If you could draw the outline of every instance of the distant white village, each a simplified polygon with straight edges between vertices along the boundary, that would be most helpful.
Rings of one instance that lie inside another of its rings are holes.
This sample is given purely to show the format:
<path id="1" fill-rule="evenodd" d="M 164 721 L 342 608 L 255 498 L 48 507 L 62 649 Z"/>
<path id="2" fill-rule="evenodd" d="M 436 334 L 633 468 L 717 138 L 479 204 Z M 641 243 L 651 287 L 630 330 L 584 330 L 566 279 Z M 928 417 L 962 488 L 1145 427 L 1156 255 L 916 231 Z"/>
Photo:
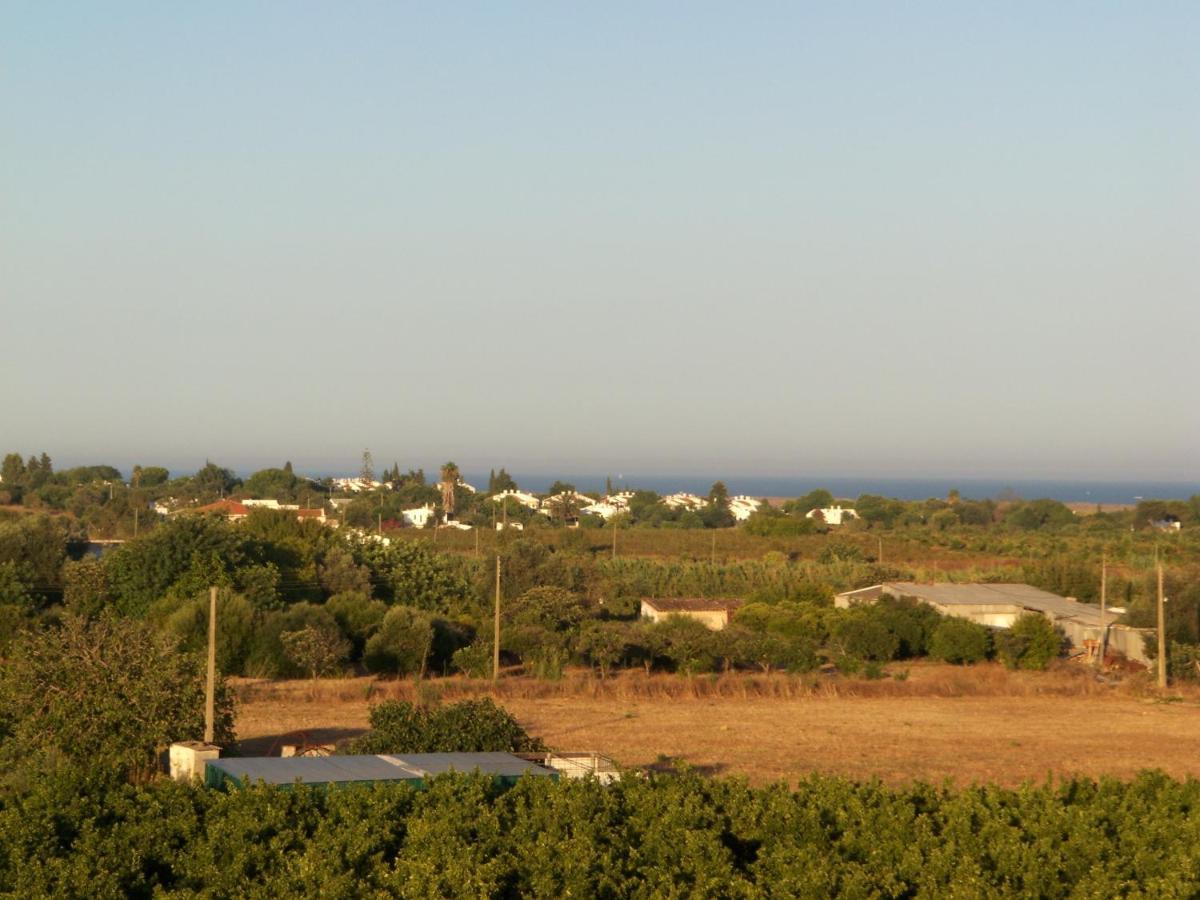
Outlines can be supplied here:
<path id="1" fill-rule="evenodd" d="M 399 508 L 393 500 L 384 516 L 382 499 L 373 538 L 381 538 L 384 527 L 471 529 L 477 527 L 522 530 L 531 523 L 531 514 L 537 514 L 565 527 L 579 527 L 590 520 L 593 526 L 625 516 L 637 520 L 648 507 L 679 514 L 712 510 L 712 498 L 684 491 L 666 495 L 625 490 L 592 496 L 572 489 L 539 495 L 513 486 L 487 494 L 462 479 L 455 469 L 443 472 L 443 480 L 428 486 L 430 496 L 419 498 L 424 501 Z M 219 515 L 232 522 L 242 521 L 258 509 L 293 513 L 297 519 L 337 528 L 348 524 L 347 511 L 358 506 L 358 531 L 364 531 L 362 503 L 374 503 L 374 495 L 389 496 L 399 485 L 399 481 L 362 476 L 320 480 L 305 478 L 315 490 L 304 505 L 237 493 L 203 505 L 186 504 L 167 498 L 153 503 L 154 511 L 164 516 L 187 512 Z M 722 489 L 719 501 L 730 524 L 744 523 L 764 507 L 765 500 L 744 494 L 725 496 Z M 836 505 L 808 510 L 805 517 L 827 527 L 837 527 L 860 516 L 852 507 Z M 462 492 L 472 496 L 473 515 L 459 518 L 453 498 L 458 491 L 460 509 L 466 502 Z M 492 522 L 484 525 L 483 509 L 492 509 Z M 441 503 L 431 499 L 440 491 Z"/>
<path id="2" fill-rule="evenodd" d="M 563 519 L 570 525 L 578 525 L 579 516 L 594 516 L 606 522 L 629 511 L 635 492 L 625 490 L 598 497 L 570 490 L 543 496 L 517 489 L 507 489 L 482 498 L 501 507 L 509 501 L 551 518 Z M 336 527 L 339 523 L 336 511 L 354 501 L 354 496 L 388 488 L 384 482 L 354 477 L 343 477 L 330 480 L 334 491 L 352 496 L 331 498 L 327 501 L 334 511 L 331 515 L 323 508 L 304 508 L 297 504 L 286 504 L 273 499 L 224 499 L 199 507 L 189 507 L 187 511 L 219 514 L 232 521 L 244 519 L 255 509 L 293 511 L 299 519 L 310 520 Z M 473 526 L 455 520 L 451 514 L 440 513 L 432 502 L 402 510 L 403 526 L 425 528 L 433 526 L 469 530 Z M 736 522 L 744 522 L 762 507 L 764 500 L 746 495 L 734 495 L 727 498 L 727 510 Z M 679 492 L 661 497 L 659 502 L 668 509 L 700 511 L 709 503 L 708 498 L 693 493 Z M 855 509 L 835 506 L 807 512 L 807 518 L 823 521 L 826 525 L 837 526 L 857 516 Z M 507 527 L 520 530 L 522 522 L 498 520 L 495 526 L 497 530 Z M 180 511 L 163 502 L 155 505 L 156 511 L 165 515 Z M 479 489 L 459 479 L 454 486 L 476 495 Z"/>

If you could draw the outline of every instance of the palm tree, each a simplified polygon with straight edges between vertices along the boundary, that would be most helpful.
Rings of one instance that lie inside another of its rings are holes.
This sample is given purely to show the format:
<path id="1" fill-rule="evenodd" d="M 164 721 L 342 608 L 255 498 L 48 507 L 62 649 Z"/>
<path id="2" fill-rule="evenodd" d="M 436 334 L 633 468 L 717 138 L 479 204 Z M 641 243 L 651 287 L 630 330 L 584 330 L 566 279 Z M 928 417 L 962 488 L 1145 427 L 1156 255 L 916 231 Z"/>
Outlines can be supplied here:
<path id="1" fill-rule="evenodd" d="M 460 477 L 459 469 L 454 462 L 447 462 L 441 468 L 441 480 L 442 502 L 445 518 L 448 520 L 454 517 L 455 509 L 455 489 Z"/>

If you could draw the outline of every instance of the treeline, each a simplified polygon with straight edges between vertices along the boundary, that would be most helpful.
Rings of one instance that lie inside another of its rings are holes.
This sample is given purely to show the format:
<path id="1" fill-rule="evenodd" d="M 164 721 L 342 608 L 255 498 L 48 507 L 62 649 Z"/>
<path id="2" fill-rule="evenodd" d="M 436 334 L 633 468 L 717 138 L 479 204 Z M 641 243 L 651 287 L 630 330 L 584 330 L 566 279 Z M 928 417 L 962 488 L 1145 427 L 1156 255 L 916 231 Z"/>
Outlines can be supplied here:
<path id="1" fill-rule="evenodd" d="M 432 541 L 384 540 L 300 521 L 286 511 L 259 509 L 237 525 L 211 516 L 181 515 L 97 558 L 69 559 L 63 520 L 31 514 L 0 522 L 0 652 L 20 629 L 68 612 L 90 618 L 108 612 L 144 622 L 188 651 L 206 643 L 209 588 L 219 587 L 218 662 L 225 673 L 264 677 L 316 677 L 360 671 L 402 676 L 459 672 L 481 677 L 491 674 L 495 563 L 490 558 L 438 553 Z M 910 576 L 906 568 L 873 563 L 850 541 L 830 538 L 815 559 L 791 561 L 776 552 L 763 559 L 725 562 L 612 558 L 576 541 L 552 547 L 534 537 L 505 534 L 495 538 L 502 571 L 501 663 L 541 677 L 557 678 L 568 665 L 590 665 L 602 675 L 619 666 L 693 673 L 724 669 L 805 672 L 825 664 L 874 677 L 889 660 L 927 656 L 964 663 L 994 656 L 1028 665 L 988 632 L 948 622 L 960 631 L 956 642 L 932 640 L 937 625 L 929 608 L 886 602 L 873 609 L 835 610 L 831 600 L 837 591 Z M 1200 641 L 1200 582 L 1193 566 L 1175 565 L 1167 572 L 1168 630 L 1174 673 L 1183 678 L 1200 674 L 1188 656 Z M 659 597 L 735 598 L 744 602 L 728 629 L 716 634 L 681 616 L 655 625 L 638 619 L 641 599 Z M 1099 569 L 1051 558 L 1032 561 L 1002 580 L 1023 580 L 1089 600 L 1086 591 L 1069 589 L 1071 581 L 1098 582 Z M 1139 578 L 1111 576 L 1109 601 L 1154 595 L 1148 567 Z M 1152 607 L 1142 602 L 1131 604 L 1125 621 L 1151 625 Z"/>
<path id="2" fill-rule="evenodd" d="M 149 897 L 175 895 L 240 896 L 403 897 L 850 896 L 1190 897 L 1200 892 L 1200 782 L 1147 773 L 1128 783 L 1079 779 L 1012 790 L 989 786 L 958 789 L 917 784 L 899 789 L 814 775 L 792 790 L 780 785 L 755 789 L 732 779 L 704 779 L 687 773 L 627 779 L 607 788 L 593 782 L 526 779 L 507 791 L 482 778 L 440 776 L 421 792 L 400 784 L 326 791 L 253 787 L 226 794 L 167 782 L 100 790 L 72 779 L 49 777 L 0 806 L 0 891 L 13 896 Z"/>
<path id="3" fill-rule="evenodd" d="M 290 462 L 256 471 L 245 479 L 211 461 L 194 473 L 174 477 L 162 466 L 134 466 L 126 482 L 116 468 L 107 465 L 85 466 L 56 471 L 47 453 L 27 458 L 9 452 L 0 465 L 0 504 L 20 504 L 33 509 L 68 512 L 91 534 L 110 537 L 130 536 L 159 523 L 154 508 L 183 509 L 229 497 L 263 499 L 323 510 L 355 528 L 391 530 L 405 527 L 404 511 L 427 504 L 439 523 L 448 512 L 457 523 L 486 528 L 501 521 L 531 529 L 580 528 L 713 529 L 735 526 L 726 484 L 716 481 L 694 508 L 684 505 L 669 506 L 652 490 L 630 490 L 624 498 L 625 508 L 608 519 L 585 513 L 574 484 L 557 480 L 546 494 L 555 499 L 537 511 L 511 497 L 498 502 L 492 496 L 520 486 L 503 468 L 490 474 L 486 489 L 476 491 L 461 483 L 458 467 L 450 461 L 429 478 L 421 468 L 402 471 L 397 462 L 377 475 L 369 453 L 365 453 L 360 474 L 352 487 L 330 478 L 314 479 L 295 474 Z M 826 489 L 820 489 L 773 506 L 765 500 L 740 527 L 752 535 L 779 538 L 837 531 L 903 534 L 945 541 L 953 548 L 983 547 L 995 536 L 1036 534 L 1114 536 L 1127 529 L 1200 527 L 1200 494 L 1187 500 L 1143 500 L 1132 510 L 1077 515 L 1062 502 L 1049 499 L 969 499 L 952 490 L 947 497 L 909 501 L 864 494 L 855 499 L 836 499 Z M 829 525 L 817 511 L 837 505 L 853 510 L 840 525 Z M 443 481 L 453 484 L 453 510 L 444 506 Z"/>
<path id="4" fill-rule="evenodd" d="M 67 561 L 54 519 L 29 517 L 0 526 L 0 593 L 0 647 L 38 619 L 54 621 L 60 609 L 88 620 L 111 614 L 142 621 L 189 652 L 206 644 L 210 588 L 220 590 L 216 658 L 223 673 L 264 677 L 317 677 L 355 670 L 403 676 L 459 672 L 478 677 L 490 676 L 493 660 L 494 564 L 483 559 L 437 554 L 428 544 L 347 536 L 278 511 L 259 510 L 236 526 L 207 516 L 182 516 L 98 558 Z M 836 557 L 803 567 L 776 560 L 723 565 L 617 560 L 559 550 L 524 537 L 505 540 L 500 549 L 502 603 L 501 662 L 543 678 L 558 678 L 569 664 L 592 665 L 602 676 L 621 666 L 692 674 L 720 669 L 807 672 L 829 662 L 844 672 L 879 676 L 883 662 L 929 655 L 954 662 L 974 662 L 997 653 L 1014 665 L 1030 665 L 1029 658 L 996 645 L 989 631 L 957 620 L 943 622 L 932 608 L 902 599 L 844 611 L 832 608 L 834 590 L 878 576 L 867 564 Z M 675 615 L 657 623 L 638 618 L 642 597 L 703 595 L 745 598 L 730 627 L 716 633 L 693 619 Z M 1056 653 L 1038 656 L 1038 668 Z M 1042 645 L 1055 644 L 1052 631 Z"/>

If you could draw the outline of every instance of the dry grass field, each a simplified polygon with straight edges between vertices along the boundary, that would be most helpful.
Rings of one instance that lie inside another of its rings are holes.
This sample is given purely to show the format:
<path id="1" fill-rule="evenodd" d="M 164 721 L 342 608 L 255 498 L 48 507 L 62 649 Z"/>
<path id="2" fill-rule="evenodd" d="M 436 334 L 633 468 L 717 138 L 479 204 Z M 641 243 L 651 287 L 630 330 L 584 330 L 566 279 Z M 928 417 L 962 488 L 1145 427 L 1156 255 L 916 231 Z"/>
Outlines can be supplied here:
<path id="1" fill-rule="evenodd" d="M 1200 695 L 1184 692 L 1164 703 L 1135 680 L 1111 686 L 1067 667 L 1051 673 L 1012 673 L 992 664 L 969 669 L 929 664 L 912 666 L 908 680 L 854 681 L 815 677 L 804 680 L 744 675 L 694 679 L 627 673 L 603 683 L 580 672 L 555 684 L 514 678 L 503 681 L 494 697 L 553 748 L 599 750 L 627 766 L 669 768 L 681 761 L 711 774 L 741 774 L 755 783 L 797 779 L 815 771 L 896 784 L 913 781 L 1017 784 L 1073 774 L 1127 778 L 1144 768 L 1160 768 L 1175 776 L 1200 775 Z M 263 753 L 302 734 L 311 742 L 343 739 L 365 730 L 370 703 L 391 695 L 413 700 L 416 690 L 411 682 L 378 682 L 364 678 L 321 682 L 240 682 L 238 727 L 245 753 Z M 450 700 L 492 692 L 489 685 L 449 679 L 421 687 L 423 697 Z"/>

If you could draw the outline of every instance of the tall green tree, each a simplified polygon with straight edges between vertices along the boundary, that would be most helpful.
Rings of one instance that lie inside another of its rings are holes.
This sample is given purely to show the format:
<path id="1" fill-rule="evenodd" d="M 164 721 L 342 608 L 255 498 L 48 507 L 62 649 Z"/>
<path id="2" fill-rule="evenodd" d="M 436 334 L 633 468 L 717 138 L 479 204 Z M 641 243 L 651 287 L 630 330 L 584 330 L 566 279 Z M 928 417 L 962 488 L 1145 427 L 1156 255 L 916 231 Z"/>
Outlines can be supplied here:
<path id="1" fill-rule="evenodd" d="M 0 671 L 0 718 L 9 733 L 0 750 L 9 767 L 40 776 L 60 766 L 124 778 L 144 779 L 157 769 L 157 753 L 174 741 L 202 739 L 204 728 L 204 659 L 198 655 L 180 653 L 172 642 L 140 622 L 104 616 L 95 620 L 67 614 L 59 627 L 28 632 L 15 642 L 7 664 Z M 232 700 L 223 685 L 218 685 L 216 735 L 219 744 L 234 739 Z"/>

